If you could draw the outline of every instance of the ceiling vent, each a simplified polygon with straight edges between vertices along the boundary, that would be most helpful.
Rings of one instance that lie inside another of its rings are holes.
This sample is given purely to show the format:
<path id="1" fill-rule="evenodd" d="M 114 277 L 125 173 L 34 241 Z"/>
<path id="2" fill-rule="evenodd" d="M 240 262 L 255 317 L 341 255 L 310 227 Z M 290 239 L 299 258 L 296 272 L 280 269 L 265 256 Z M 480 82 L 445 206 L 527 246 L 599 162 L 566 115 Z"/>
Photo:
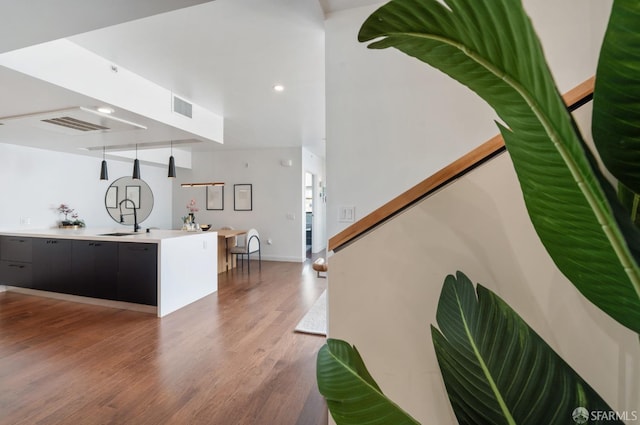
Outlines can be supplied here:
<path id="1" fill-rule="evenodd" d="M 107 131 L 110 128 L 103 126 L 84 121 L 67 116 L 55 118 L 40 120 L 46 123 L 58 125 L 80 131 L 94 131 L 103 130 Z"/>
<path id="2" fill-rule="evenodd" d="M 145 126 L 88 108 L 81 107 L 67 109 L 47 112 L 0 118 L 0 123 L 9 126 L 24 126 L 33 127 L 70 135 L 91 134 L 108 132 L 125 131 L 139 129 L 146 129 Z"/>
<path id="3" fill-rule="evenodd" d="M 173 112 L 192 119 L 192 108 L 193 108 L 192 104 L 174 95 L 173 98 Z"/>

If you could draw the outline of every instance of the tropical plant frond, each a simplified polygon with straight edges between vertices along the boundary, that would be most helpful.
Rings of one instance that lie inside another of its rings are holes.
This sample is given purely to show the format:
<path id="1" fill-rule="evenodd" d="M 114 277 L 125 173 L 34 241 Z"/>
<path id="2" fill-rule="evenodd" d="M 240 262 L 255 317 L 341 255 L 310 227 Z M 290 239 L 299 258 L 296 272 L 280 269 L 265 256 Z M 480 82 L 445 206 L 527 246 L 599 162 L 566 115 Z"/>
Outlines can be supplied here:
<path id="1" fill-rule="evenodd" d="M 366 368 L 362 359 L 356 348 L 342 340 L 328 339 L 326 344 L 320 349 L 317 359 L 317 381 L 320 392 L 325 398 L 333 418 L 338 425 L 413 425 L 420 424 L 384 395 Z"/>
<path id="2" fill-rule="evenodd" d="M 521 425 L 565 425 L 572 422 L 572 414 L 576 408 L 610 412 L 610 408 L 599 395 L 500 298 L 491 291 L 480 285 L 474 290 L 472 282 L 463 273 L 459 272 L 454 276 L 450 275 L 445 280 L 439 301 L 436 318 L 440 331 L 432 326 L 432 338 L 445 385 L 454 411 L 460 425 L 494 425 L 498 424 Z M 610 423 L 622 424 L 621 420 Z"/>
<path id="3" fill-rule="evenodd" d="M 640 196 L 627 187 L 622 183 L 619 182 L 617 196 L 621 203 L 623 205 L 631 220 L 636 226 L 640 225 Z"/>
<path id="4" fill-rule="evenodd" d="M 359 34 L 359 41 L 373 41 L 368 47 L 378 49 L 392 47 L 431 65 L 469 87 L 491 105 L 507 127 L 499 126 L 516 171 L 531 220 L 543 244 L 562 273 L 592 302 L 624 326 L 640 333 L 640 252 L 629 247 L 640 246 L 638 232 L 626 232 L 630 220 L 615 212 L 620 207 L 610 195 L 611 189 L 588 152 L 571 116 L 562 101 L 546 63 L 539 41 L 519 0 L 447 0 L 444 5 L 435 0 L 393 0 L 372 14 L 363 25 Z"/>
<path id="5" fill-rule="evenodd" d="M 633 0 L 616 0 L 611 14 L 607 32 L 601 49 L 594 92 L 592 131 L 594 141 L 603 162 L 610 172 L 627 187 L 636 193 L 640 193 L 640 119 L 640 33 L 637 29 L 640 21 L 640 2 Z"/>

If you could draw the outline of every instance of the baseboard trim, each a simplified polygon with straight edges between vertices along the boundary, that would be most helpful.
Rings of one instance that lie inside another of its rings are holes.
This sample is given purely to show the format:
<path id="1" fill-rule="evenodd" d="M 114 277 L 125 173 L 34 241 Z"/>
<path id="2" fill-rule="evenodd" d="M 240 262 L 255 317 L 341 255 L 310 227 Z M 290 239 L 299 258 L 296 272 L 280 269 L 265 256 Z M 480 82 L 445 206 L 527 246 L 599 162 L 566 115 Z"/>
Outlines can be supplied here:
<path id="1" fill-rule="evenodd" d="M 267 261 L 272 261 L 291 262 L 295 262 L 300 263 L 304 262 L 306 258 L 300 257 L 290 257 L 270 256 L 266 256 L 262 255 L 262 260 Z M 251 255 L 251 260 L 257 260 L 257 256 L 256 256 Z"/>
<path id="2" fill-rule="evenodd" d="M 45 291 L 27 288 L 8 286 L 6 286 L 4 290 L 29 295 L 38 296 L 66 301 L 88 304 L 112 308 L 129 310 L 147 313 L 157 314 L 157 307 L 126 302 L 100 299 Z"/>

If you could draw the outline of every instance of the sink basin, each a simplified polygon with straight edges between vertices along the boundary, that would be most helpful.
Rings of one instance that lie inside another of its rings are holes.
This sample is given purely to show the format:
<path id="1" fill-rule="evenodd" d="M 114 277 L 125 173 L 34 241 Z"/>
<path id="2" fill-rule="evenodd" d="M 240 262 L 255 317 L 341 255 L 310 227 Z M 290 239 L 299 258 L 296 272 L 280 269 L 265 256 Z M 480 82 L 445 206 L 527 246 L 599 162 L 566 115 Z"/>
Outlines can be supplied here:
<path id="1" fill-rule="evenodd" d="M 98 236 L 124 236 L 135 235 L 139 233 L 123 232 L 116 232 L 112 233 L 101 234 Z"/>

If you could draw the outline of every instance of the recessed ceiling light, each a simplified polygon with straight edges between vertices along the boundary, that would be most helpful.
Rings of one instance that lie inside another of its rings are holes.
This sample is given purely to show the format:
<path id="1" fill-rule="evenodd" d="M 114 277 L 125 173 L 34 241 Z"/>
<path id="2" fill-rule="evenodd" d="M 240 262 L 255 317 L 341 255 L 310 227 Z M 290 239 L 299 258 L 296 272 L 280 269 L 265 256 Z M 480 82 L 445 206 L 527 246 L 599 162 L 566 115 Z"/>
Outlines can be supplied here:
<path id="1" fill-rule="evenodd" d="M 96 111 L 107 114 L 112 114 L 114 111 L 114 109 L 109 107 L 100 107 L 96 109 L 98 110 Z"/>
<path id="2" fill-rule="evenodd" d="M 284 91 L 284 86 L 280 84 L 277 84 L 273 86 L 273 90 L 277 92 L 281 92 Z"/>

